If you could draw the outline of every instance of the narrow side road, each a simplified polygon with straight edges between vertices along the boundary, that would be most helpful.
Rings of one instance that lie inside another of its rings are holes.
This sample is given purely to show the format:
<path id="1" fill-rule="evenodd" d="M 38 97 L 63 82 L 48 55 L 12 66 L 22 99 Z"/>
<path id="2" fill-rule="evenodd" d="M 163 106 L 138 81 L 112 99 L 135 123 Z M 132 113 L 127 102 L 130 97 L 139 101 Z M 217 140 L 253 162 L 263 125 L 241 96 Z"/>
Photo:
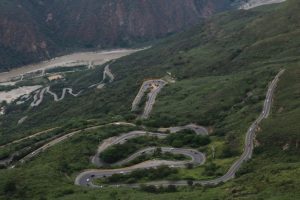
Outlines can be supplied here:
<path id="1" fill-rule="evenodd" d="M 58 97 L 58 95 L 50 90 L 50 86 L 49 86 L 47 87 L 46 87 L 37 91 L 36 92 L 33 98 L 33 101 L 30 106 L 32 107 L 36 107 L 38 106 L 43 102 L 44 96 L 46 93 L 51 95 L 52 96 L 53 96 L 55 102 L 57 102 L 62 101 L 65 97 L 67 93 L 75 97 L 79 96 L 83 91 L 79 91 L 78 93 L 73 93 L 73 89 L 71 88 L 63 88 L 61 97 Z M 113 82 L 114 78 L 114 76 L 110 70 L 109 65 L 106 65 L 103 74 L 103 78 L 101 82 L 90 86 L 87 88 L 91 88 L 96 87 L 99 89 L 103 88 L 105 85 L 104 81 L 105 81 L 107 76 L 110 78 L 109 83 Z"/>
<path id="2" fill-rule="evenodd" d="M 13 141 L 4 145 L 1 145 L 0 148 L 3 148 L 9 145 L 18 143 L 28 139 L 30 139 L 38 136 L 52 131 L 59 128 L 60 127 L 57 127 L 53 128 L 39 132 L 23 138 L 16 140 Z"/>
<path id="3" fill-rule="evenodd" d="M 125 122 L 114 122 L 112 123 L 101 125 L 90 127 L 81 130 L 77 130 L 62 136 L 53 140 L 39 148 L 19 160 L 20 163 L 24 163 L 29 160 L 36 156 L 40 153 L 53 146 L 64 141 L 81 132 L 94 130 L 102 127 L 110 125 L 119 126 L 125 125 L 126 126 L 135 126 L 135 124 L 133 124 Z"/>

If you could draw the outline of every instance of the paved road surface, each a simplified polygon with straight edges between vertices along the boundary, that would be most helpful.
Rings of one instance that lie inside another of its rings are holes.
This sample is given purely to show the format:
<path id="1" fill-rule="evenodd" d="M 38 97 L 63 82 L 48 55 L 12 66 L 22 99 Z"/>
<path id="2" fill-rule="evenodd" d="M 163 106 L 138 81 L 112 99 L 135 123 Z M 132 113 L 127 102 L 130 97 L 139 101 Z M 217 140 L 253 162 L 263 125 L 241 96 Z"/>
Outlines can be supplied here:
<path id="1" fill-rule="evenodd" d="M 161 90 L 167 83 L 166 81 L 159 79 L 155 80 L 149 80 L 144 82 L 141 87 L 139 91 L 132 104 L 132 111 L 138 110 L 137 109 L 138 107 L 142 99 L 142 98 L 147 90 L 150 89 L 150 92 L 149 92 L 147 101 L 142 115 L 141 116 L 142 119 L 147 119 L 149 116 L 151 112 L 157 96 L 158 94 Z"/>
<path id="2" fill-rule="evenodd" d="M 93 158 L 92 159 L 92 163 L 99 167 L 101 167 L 106 164 L 104 162 L 100 160 L 99 155 L 106 149 L 111 146 L 124 143 L 128 140 L 137 137 L 149 135 L 147 136 L 156 136 L 160 138 L 164 138 L 168 135 L 167 134 L 157 133 L 148 132 L 144 131 L 130 131 L 132 132 L 121 134 L 120 136 L 108 138 L 109 139 L 104 140 L 98 148 L 97 152 Z"/>
<path id="3" fill-rule="evenodd" d="M 192 163 L 195 165 L 199 165 L 205 163 L 205 156 L 204 154 L 193 149 L 186 149 L 166 147 L 162 147 L 162 152 L 170 152 L 176 154 L 180 154 L 185 155 L 193 159 L 190 161 L 167 161 L 163 160 L 149 161 L 144 162 L 139 164 L 124 168 L 109 170 L 89 170 L 79 174 L 77 178 L 75 183 L 79 185 L 89 185 L 91 180 L 97 177 L 110 176 L 116 173 L 128 173 L 136 169 L 155 167 L 159 166 L 163 164 L 166 164 L 173 167 L 184 167 L 188 163 Z M 148 152 L 154 151 L 157 147 L 149 147 L 141 150 L 135 153 L 126 159 L 122 160 L 110 165 L 106 163 L 100 159 L 100 154 L 105 150 L 111 146 L 124 143 L 128 140 L 133 138 L 147 135 L 150 136 L 155 136 L 162 139 L 168 136 L 168 134 L 150 132 L 142 131 L 132 131 L 127 133 L 121 134 L 120 136 L 108 138 L 101 143 L 95 155 L 92 159 L 92 163 L 98 167 L 111 166 L 120 166 L 130 162 L 131 161 L 141 155 Z"/>
<path id="4" fill-rule="evenodd" d="M 152 80 L 147 81 L 143 82 L 142 86 L 141 86 L 139 91 L 134 100 L 132 104 L 132 109 L 130 110 L 134 111 L 137 110 L 138 106 L 140 103 L 142 98 L 147 90 L 147 89 L 151 87 Z"/>
<path id="5" fill-rule="evenodd" d="M 141 117 L 142 119 L 146 119 L 149 118 L 151 112 L 155 103 L 156 98 L 159 93 L 163 87 L 167 84 L 165 81 L 161 80 L 156 80 L 152 83 L 155 85 L 154 87 L 148 95 L 148 99 L 145 106 L 144 111 Z"/>
<path id="6" fill-rule="evenodd" d="M 147 161 L 128 167 L 116 169 L 109 169 L 89 170 L 84 172 L 80 174 L 76 177 L 75 184 L 83 186 L 89 186 L 94 179 L 106 177 L 110 176 L 114 174 L 126 174 L 138 169 L 142 169 L 153 168 L 163 165 L 167 165 L 173 167 L 184 167 L 186 164 L 191 163 L 195 165 L 202 165 L 205 161 L 205 155 L 197 150 L 191 149 L 182 149 L 167 147 L 162 147 L 162 152 L 169 152 L 175 154 L 179 154 L 187 156 L 191 158 L 191 160 L 186 161 L 175 161 L 157 160 L 153 160 Z M 116 166 L 125 164 L 131 161 L 135 158 L 145 153 L 153 151 L 157 148 L 155 147 L 150 147 L 137 152 L 128 158 L 124 160 L 114 164 L 111 166 Z"/>
<path id="7" fill-rule="evenodd" d="M 125 159 L 112 164 L 110 165 L 113 166 L 120 166 L 125 165 L 129 163 L 133 160 L 139 157 L 139 156 L 151 153 L 154 153 L 157 148 L 160 148 L 163 154 L 164 153 L 169 153 L 183 155 L 191 158 L 191 160 L 179 161 L 177 161 L 175 165 L 171 166 L 173 167 L 178 166 L 183 166 L 186 164 L 191 163 L 195 165 L 199 165 L 205 162 L 205 158 L 204 154 L 196 150 L 192 149 L 173 148 L 171 147 L 150 147 L 143 149 L 133 154 L 127 158 Z"/>

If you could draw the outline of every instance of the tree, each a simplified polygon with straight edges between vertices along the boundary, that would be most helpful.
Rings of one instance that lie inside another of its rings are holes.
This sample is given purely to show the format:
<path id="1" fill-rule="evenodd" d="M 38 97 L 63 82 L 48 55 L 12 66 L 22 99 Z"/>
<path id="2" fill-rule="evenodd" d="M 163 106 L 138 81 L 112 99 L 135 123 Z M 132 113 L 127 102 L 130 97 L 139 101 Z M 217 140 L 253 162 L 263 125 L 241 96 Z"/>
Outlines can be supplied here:
<path id="1" fill-rule="evenodd" d="M 193 180 L 187 180 L 188 187 L 189 186 L 193 186 L 193 182 L 194 184 Z"/>
<path id="2" fill-rule="evenodd" d="M 5 183 L 4 188 L 4 193 L 8 195 L 13 194 L 15 194 L 17 189 L 16 182 L 15 180 L 9 180 L 9 181 Z"/>
<path id="3" fill-rule="evenodd" d="M 193 167 L 194 167 L 192 163 L 187 163 L 186 166 L 187 169 L 193 169 Z"/>
<path id="4" fill-rule="evenodd" d="M 216 172 L 219 167 L 214 163 L 210 163 L 206 165 L 205 168 L 204 174 L 210 176 L 215 175 Z"/>
<path id="5" fill-rule="evenodd" d="M 177 187 L 174 185 L 168 185 L 166 189 L 166 192 L 176 192 L 177 191 Z"/>
<path id="6" fill-rule="evenodd" d="M 156 193 L 157 192 L 157 188 L 153 185 L 145 186 L 147 185 L 141 185 L 141 190 L 145 191 L 146 192 Z"/>
<path id="7" fill-rule="evenodd" d="M 159 147 L 155 149 L 153 155 L 153 156 L 158 157 L 162 155 L 162 149 Z"/>

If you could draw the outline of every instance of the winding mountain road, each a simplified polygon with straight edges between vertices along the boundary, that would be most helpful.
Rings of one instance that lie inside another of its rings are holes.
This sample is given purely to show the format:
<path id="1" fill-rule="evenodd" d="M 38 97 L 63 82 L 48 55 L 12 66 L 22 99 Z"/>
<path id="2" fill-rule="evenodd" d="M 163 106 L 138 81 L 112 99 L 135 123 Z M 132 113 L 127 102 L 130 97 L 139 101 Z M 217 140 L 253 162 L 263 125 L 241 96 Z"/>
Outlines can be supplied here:
<path id="1" fill-rule="evenodd" d="M 98 148 L 97 152 L 93 158 L 91 159 L 92 163 L 98 167 L 101 167 L 105 165 L 105 163 L 104 162 L 100 160 L 100 154 L 105 150 L 111 146 L 124 143 L 128 140 L 136 137 L 145 136 L 155 136 L 161 138 L 163 138 L 167 136 L 166 134 L 159 133 L 155 133 L 143 131 L 130 131 L 132 132 L 121 134 L 120 136 L 108 138 L 109 139 L 104 140 Z"/>
<path id="2" fill-rule="evenodd" d="M 199 165 L 205 162 L 205 155 L 202 153 L 196 150 L 192 149 L 174 148 L 170 147 L 149 147 L 144 149 L 143 149 L 133 154 L 127 158 L 125 159 L 112 164 L 111 166 L 120 166 L 125 165 L 129 163 L 140 156 L 143 155 L 151 153 L 154 153 L 157 148 L 160 148 L 163 154 L 164 153 L 170 153 L 174 154 L 183 155 L 191 158 L 191 161 L 187 160 L 188 161 L 180 161 L 174 162 L 173 166 L 172 167 L 178 166 L 182 167 L 184 165 L 189 163 L 193 163 L 195 165 Z M 156 161 L 160 161 L 162 160 L 158 160 Z"/>
<path id="3" fill-rule="evenodd" d="M 261 121 L 269 116 L 275 90 L 280 77 L 284 72 L 286 70 L 281 70 L 275 77 L 268 87 L 268 89 L 261 114 L 258 117 L 251 125 L 247 131 L 245 139 L 244 150 L 242 154 L 238 160 L 234 162 L 227 172 L 223 176 L 210 180 L 206 180 L 194 181 L 194 184 L 207 185 L 217 185 L 234 178 L 236 173 L 245 161 L 251 159 L 253 153 L 255 134 Z M 177 167 L 183 167 L 186 162 L 178 161 L 151 160 L 139 164 L 124 168 L 116 169 L 107 169 L 99 170 L 101 169 L 87 170 L 81 173 L 76 177 L 75 184 L 78 185 L 99 188 L 103 186 L 97 186 L 91 182 L 95 179 L 110 176 L 114 174 L 122 174 L 129 173 L 137 169 L 146 169 L 159 166 L 160 165 L 165 165 Z M 105 165 L 99 158 L 99 154 L 109 147 L 115 144 L 119 144 L 123 143 L 129 139 L 143 135 L 150 135 L 162 138 L 167 137 L 167 134 L 159 133 L 149 133 L 145 131 L 133 131 L 128 133 L 125 133 L 117 137 L 112 137 L 105 140 L 100 145 L 95 156 L 93 157 L 92 162 L 96 165 L 101 167 Z M 75 131 L 51 141 L 43 146 L 32 152 L 19 161 L 23 163 L 45 150 L 83 131 L 93 130 L 108 125 L 127 125 L 134 126 L 136 125 L 124 122 L 116 122 L 108 124 L 102 125 L 87 128 Z M 163 147 L 163 151 L 186 155 L 192 158 L 192 162 L 200 165 L 205 162 L 205 157 L 202 153 L 192 149 L 177 149 L 169 147 Z M 174 185 L 178 186 L 187 185 L 187 180 L 181 180 L 179 181 L 155 181 L 146 183 L 146 185 L 166 186 L 170 185 Z M 201 127 L 192 124 L 181 127 L 172 127 L 168 129 L 171 130 L 176 131 L 188 128 L 193 130 L 198 134 L 206 134 L 208 131 L 203 131 Z M 150 147 L 137 152 L 126 159 L 117 163 L 118 165 L 130 162 L 133 159 L 145 152 L 151 151 L 153 147 Z M 134 187 L 138 187 L 138 184 L 123 184 L 123 186 Z M 47 90 L 43 91 L 47 93 Z M 110 186 L 116 186 L 115 184 Z"/>
<path id="4" fill-rule="evenodd" d="M 235 177 L 236 172 L 239 170 L 243 163 L 251 158 L 253 153 L 254 145 L 255 133 L 257 129 L 260 122 L 269 116 L 271 108 L 274 92 L 280 77 L 284 72 L 282 69 L 275 77 L 273 81 L 269 85 L 262 111 L 258 118 L 252 123 L 248 130 L 246 134 L 243 154 L 240 157 L 229 169 L 224 175 L 216 179 L 208 180 L 194 181 L 194 184 L 207 185 L 217 185 L 223 182 L 226 182 L 231 179 Z M 79 174 L 76 178 L 75 183 L 76 185 L 93 187 L 96 188 L 102 188 L 102 186 L 97 186 L 91 182 L 95 179 L 110 176 L 114 174 L 122 173 L 129 173 L 136 169 L 144 169 L 148 168 L 155 167 L 157 163 L 151 161 L 147 161 L 130 167 L 120 169 L 106 170 L 88 170 Z M 182 186 L 187 185 L 187 180 L 181 180 L 179 181 L 157 181 L 146 183 L 146 185 L 165 186 L 171 185 Z M 114 138 L 113 137 L 106 145 L 102 144 L 101 146 L 100 152 L 108 147 L 119 139 Z M 138 184 L 123 184 L 122 186 L 134 187 L 138 187 Z M 163 165 L 164 164 L 170 165 L 169 161 L 164 161 Z M 110 185 L 113 186 L 120 186 L 118 185 Z M 122 137 L 121 141 L 124 139 Z"/>
<path id="5" fill-rule="evenodd" d="M 190 163 L 196 166 L 204 164 L 206 159 L 204 154 L 198 151 L 193 149 L 189 149 L 166 147 L 161 147 L 162 152 L 169 152 L 173 154 L 177 154 L 184 155 L 191 158 L 191 160 L 177 161 L 155 160 L 151 160 L 147 161 L 128 167 L 116 169 L 98 169 L 90 170 L 83 172 L 76 177 L 75 184 L 83 186 L 92 186 L 92 180 L 106 177 L 111 176 L 114 174 L 127 174 L 133 171 L 133 170 L 142 169 L 155 168 L 162 165 L 166 165 L 177 168 L 183 168 L 186 164 Z M 126 164 L 138 157 L 144 154 L 155 151 L 156 147 L 151 147 L 144 149 L 137 152 L 126 159 L 113 164 L 112 166 L 118 166 Z M 97 187 L 96 185 L 93 186 Z"/>
<path id="6" fill-rule="evenodd" d="M 132 111 L 134 111 L 138 109 L 138 107 L 141 102 L 142 98 L 145 94 L 148 89 L 150 89 L 150 91 L 148 94 L 146 104 L 142 116 L 141 114 L 141 119 L 145 119 L 149 118 L 149 116 L 153 108 L 156 98 L 158 94 L 161 90 L 167 83 L 166 81 L 159 79 L 155 80 L 149 80 L 144 82 L 141 87 L 132 104 Z"/>
<path id="7" fill-rule="evenodd" d="M 115 169 L 107 170 L 109 169 L 101 170 L 88 170 L 78 175 L 76 179 L 75 184 L 80 185 L 90 185 L 90 181 L 96 177 L 98 178 L 110 176 L 116 173 L 128 173 L 134 170 L 155 167 L 162 165 L 168 165 L 174 167 L 184 167 L 186 163 L 191 163 L 195 165 L 202 165 L 205 161 L 205 156 L 204 154 L 193 149 L 187 149 L 167 147 L 161 147 L 163 152 L 168 152 L 176 154 L 181 154 L 192 158 L 192 161 L 176 161 L 156 160 L 146 161 L 142 163 L 125 168 Z M 113 166 L 120 166 L 128 163 L 139 156 L 145 153 L 150 152 L 156 149 L 156 147 L 149 147 L 141 150 L 133 154 L 129 157 L 123 160 L 117 162 L 110 165 L 106 163 L 100 159 L 100 154 L 108 148 L 114 145 L 119 144 L 123 144 L 128 140 L 136 137 L 145 136 L 154 136 L 162 139 L 168 136 L 168 134 L 142 131 L 130 131 L 132 132 L 125 133 L 115 137 L 111 137 L 103 141 L 100 145 L 95 155 L 92 159 L 91 162 L 98 167 Z M 200 133 L 195 129 L 195 133 L 200 135 L 203 132 Z"/>
<path id="8" fill-rule="evenodd" d="M 44 97 L 45 94 L 49 94 L 53 96 L 55 102 L 57 102 L 62 101 L 65 97 L 67 93 L 75 97 L 79 96 L 82 92 L 82 91 L 77 92 L 79 93 L 73 93 L 73 89 L 71 88 L 63 88 L 61 97 L 58 97 L 58 95 L 50 90 L 50 86 L 46 87 L 36 91 L 33 97 L 33 101 L 30 106 L 32 107 L 36 107 L 40 105 L 43 101 Z M 100 89 L 101 88 L 105 86 L 104 80 L 105 82 L 107 76 L 108 77 L 110 78 L 109 83 L 113 82 L 114 78 L 114 76 L 111 71 L 108 64 L 107 66 L 106 64 L 103 74 L 103 78 L 101 82 L 93 85 L 89 86 L 89 88 L 96 87 Z"/>
<path id="9" fill-rule="evenodd" d="M 58 97 L 57 94 L 51 91 L 50 90 L 50 86 L 44 88 L 40 90 L 38 90 L 35 94 L 33 98 L 35 98 L 34 99 L 30 106 L 32 107 L 36 107 L 40 105 L 43 102 L 44 96 L 47 93 L 53 96 L 54 100 L 54 101 L 58 102 L 63 100 L 65 97 L 67 93 L 73 96 L 74 97 L 76 97 L 80 95 L 82 91 L 78 92 L 77 94 L 73 93 L 73 89 L 71 88 L 63 88 L 61 97 Z"/>
<path id="10" fill-rule="evenodd" d="M 100 159 L 100 154 L 105 150 L 111 146 L 118 144 L 122 144 L 126 142 L 127 140 L 138 137 L 143 136 L 148 136 L 157 137 L 161 139 L 162 139 L 168 136 L 168 134 L 151 132 L 143 131 L 132 131 L 130 132 L 121 134 L 121 135 L 115 137 L 111 137 L 103 141 L 98 148 L 98 149 L 95 155 L 91 160 L 92 163 L 98 167 L 101 167 L 109 165 L 105 163 Z M 121 163 L 123 163 L 126 161 L 120 161 L 120 163 L 118 163 L 113 164 L 113 166 L 118 165 Z M 147 151 L 147 149 L 144 149 L 144 151 Z M 195 131 L 196 134 L 200 134 L 198 133 Z"/>
<path id="11" fill-rule="evenodd" d="M 104 80 L 105 81 L 108 76 L 109 78 L 109 83 L 112 83 L 113 82 L 115 78 L 109 67 L 111 66 L 109 64 L 105 66 L 103 73 L 103 77 L 101 82 L 99 83 L 94 84 L 88 87 L 89 88 L 98 87 L 96 88 L 100 89 L 105 86 Z"/>
<path id="12" fill-rule="evenodd" d="M 106 78 L 106 76 L 108 76 L 110 80 L 109 81 L 110 83 L 114 81 L 115 78 L 109 67 L 109 65 L 106 65 L 104 70 L 103 77 L 103 82 Z"/>

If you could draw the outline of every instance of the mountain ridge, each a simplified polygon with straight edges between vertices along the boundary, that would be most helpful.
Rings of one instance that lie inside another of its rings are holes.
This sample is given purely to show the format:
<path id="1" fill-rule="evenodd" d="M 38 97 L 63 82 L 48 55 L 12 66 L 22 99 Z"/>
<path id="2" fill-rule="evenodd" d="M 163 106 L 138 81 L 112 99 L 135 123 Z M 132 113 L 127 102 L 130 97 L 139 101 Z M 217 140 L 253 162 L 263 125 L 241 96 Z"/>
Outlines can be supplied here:
<path id="1" fill-rule="evenodd" d="M 18 0 L 8 1 L 6 0 L 0 3 L 0 24 L 0 70 L 7 70 L 12 66 L 23 65 L 32 62 L 50 58 L 63 52 L 72 51 L 76 49 L 99 49 L 115 47 L 126 47 L 138 43 L 163 37 L 187 28 L 199 23 L 201 19 L 210 16 L 214 13 L 229 8 L 230 2 L 227 0 L 221 3 L 216 0 L 188 0 L 184 1 L 178 0 L 167 0 L 163 1 L 157 0 L 145 0 L 141 1 L 137 0 L 132 1 L 126 0 L 103 0 L 99 1 L 93 0 L 84 1 L 78 0 L 49 1 L 45 0 L 37 1 L 22 1 Z"/>

